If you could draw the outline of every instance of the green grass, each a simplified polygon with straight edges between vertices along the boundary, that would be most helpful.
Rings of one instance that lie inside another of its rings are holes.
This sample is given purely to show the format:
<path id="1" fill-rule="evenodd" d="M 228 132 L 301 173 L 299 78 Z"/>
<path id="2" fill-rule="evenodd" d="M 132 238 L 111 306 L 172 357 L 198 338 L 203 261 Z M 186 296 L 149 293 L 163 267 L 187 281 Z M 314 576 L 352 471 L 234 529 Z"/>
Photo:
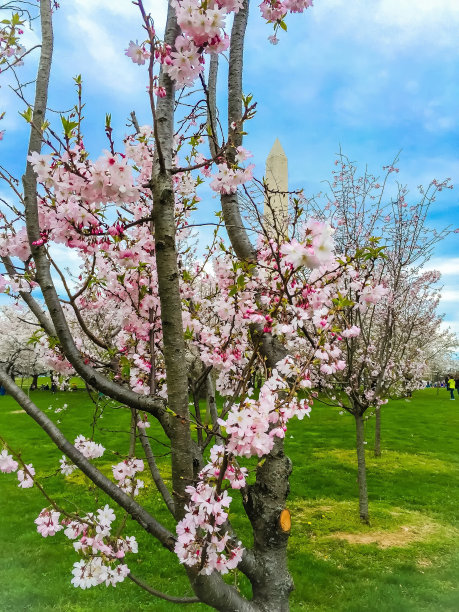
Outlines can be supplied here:
<path id="1" fill-rule="evenodd" d="M 32 382 L 32 378 L 22 377 L 18 376 L 15 380 L 16 384 L 20 386 L 23 390 L 27 391 L 30 386 Z M 76 386 L 79 389 L 85 389 L 85 383 L 81 378 L 77 377 L 71 377 L 68 381 L 68 385 Z M 48 376 L 41 376 L 38 378 L 37 385 L 39 389 L 41 385 L 47 385 L 51 386 L 51 378 Z"/>
<path id="2" fill-rule="evenodd" d="M 367 421 L 366 434 L 371 526 L 362 526 L 358 520 L 353 417 L 338 415 L 338 409 L 315 403 L 310 420 L 292 422 L 286 438 L 287 452 L 294 462 L 288 506 L 292 514 L 292 534 L 289 547 L 290 567 L 296 585 L 291 600 L 292 612 L 304 610 L 356 612 L 388 612 L 455 611 L 459 610 L 459 460 L 459 402 L 452 405 L 445 390 L 423 390 L 412 399 L 391 401 L 382 411 L 382 458 L 372 458 L 374 420 Z M 62 534 L 44 539 L 36 533 L 33 521 L 46 503 L 36 489 L 20 490 L 14 475 L 0 475 L 0 612 L 60 610 L 73 612 L 153 610 L 163 611 L 183 608 L 152 598 L 129 581 L 112 588 L 98 587 L 85 591 L 72 588 L 70 570 L 77 557 L 69 541 Z M 61 476 L 54 476 L 60 454 L 38 427 L 9 397 L 0 397 L 0 432 L 27 462 L 33 463 L 46 490 L 68 508 L 89 511 L 107 502 L 102 494 L 96 502 L 82 475 L 75 472 L 65 490 Z M 177 595 L 191 594 L 184 572 L 172 556 L 130 521 L 126 533 L 138 536 L 140 553 L 127 559 L 132 571 L 160 590 Z M 79 433 L 90 435 L 92 408 L 85 391 L 54 394 L 38 391 L 32 393 L 35 402 L 53 418 L 71 440 Z M 113 450 L 113 435 L 119 452 L 127 452 L 129 416 L 122 410 L 107 409 L 97 424 L 95 439 Z M 153 514 L 173 528 L 150 482 L 139 498 Z M 240 513 L 240 502 L 235 494 L 233 521 L 247 543 L 250 539 L 248 526 Z M 109 475 L 111 464 L 120 460 L 108 451 L 95 463 Z M 147 432 L 159 439 L 153 446 L 157 454 L 164 452 L 159 431 L 153 427 Z M 166 481 L 170 475 L 167 457 L 158 459 Z M 229 577 L 247 592 L 247 584 L 236 574 Z M 209 609 L 199 605 L 183 607 L 191 611 Z M 55 414 L 54 410 L 65 403 L 70 407 Z"/>

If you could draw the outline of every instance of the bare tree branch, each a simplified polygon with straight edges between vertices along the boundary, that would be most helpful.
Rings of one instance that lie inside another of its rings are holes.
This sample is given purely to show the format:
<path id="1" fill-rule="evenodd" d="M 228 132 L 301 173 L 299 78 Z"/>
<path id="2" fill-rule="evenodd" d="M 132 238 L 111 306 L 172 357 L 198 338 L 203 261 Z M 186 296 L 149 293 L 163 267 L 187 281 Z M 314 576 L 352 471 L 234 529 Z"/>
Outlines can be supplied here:
<path id="1" fill-rule="evenodd" d="M 135 576 L 131 573 L 128 573 L 128 578 L 143 589 L 149 593 L 154 596 L 172 603 L 179 604 L 186 604 L 199 603 L 200 599 L 196 597 L 177 597 L 171 596 L 154 589 L 147 584 L 139 578 Z"/>
<path id="2" fill-rule="evenodd" d="M 29 416 L 31 416 L 62 452 L 95 484 L 125 510 L 149 533 L 158 539 L 165 548 L 172 551 L 175 545 L 175 537 L 143 508 L 89 462 L 65 437 L 57 427 L 27 396 L 11 379 L 4 370 L 0 368 L 0 381 L 8 393 L 13 397 Z"/>

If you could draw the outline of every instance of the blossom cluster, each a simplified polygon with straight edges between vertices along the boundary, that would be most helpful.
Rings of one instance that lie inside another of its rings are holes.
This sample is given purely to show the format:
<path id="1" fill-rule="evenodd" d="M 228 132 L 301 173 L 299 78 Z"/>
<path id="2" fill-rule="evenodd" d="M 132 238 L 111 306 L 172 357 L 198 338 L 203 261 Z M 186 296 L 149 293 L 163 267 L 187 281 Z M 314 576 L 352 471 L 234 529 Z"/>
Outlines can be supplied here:
<path id="1" fill-rule="evenodd" d="M 320 380 L 343 371 L 346 365 L 342 344 L 360 335 L 360 327 L 339 322 L 340 300 L 335 297 L 346 293 L 346 284 L 353 283 L 356 299 L 349 306 L 363 311 L 387 293 L 386 288 L 360 269 L 357 262 L 339 263 L 334 254 L 333 231 L 327 223 L 310 219 L 301 229 L 297 239 L 281 244 L 261 239 L 258 245 L 259 267 L 255 276 L 241 274 L 241 269 L 230 255 L 216 259 L 214 263 L 215 280 L 206 279 L 213 298 L 211 303 L 201 296 L 199 314 L 185 318 L 186 329 L 190 332 L 204 364 L 212 366 L 218 373 L 217 388 L 222 396 L 234 396 L 247 362 L 249 327 L 255 325 L 273 335 L 287 350 L 288 356 L 280 360 L 262 385 L 257 396 L 252 388 L 247 389 L 240 401 L 232 405 L 218 422 L 224 433 L 224 442 L 212 448 L 210 461 L 200 474 L 197 484 L 188 488 L 190 499 L 186 515 L 177 528 L 178 539 L 176 551 L 182 563 L 196 566 L 203 574 L 215 570 L 225 572 L 232 567 L 232 550 L 239 557 L 242 545 L 231 540 L 225 528 L 230 498 L 225 495 L 227 488 L 245 488 L 247 475 L 236 462 L 236 458 L 264 457 L 271 451 L 276 439 L 285 437 L 289 420 L 295 416 L 301 419 L 310 413 L 312 402 L 310 389 Z M 208 325 L 214 315 L 218 316 L 218 327 Z M 305 281 L 304 268 L 312 270 Z M 310 346 L 314 337 L 315 347 Z"/>
<path id="2" fill-rule="evenodd" d="M 232 488 L 242 488 L 246 484 L 247 469 L 239 467 L 234 458 L 228 455 L 224 447 L 220 445 L 214 445 L 211 450 L 209 462 L 199 474 L 199 480 L 196 486 L 189 486 L 185 489 L 189 496 L 189 502 L 186 508 L 186 516 L 177 524 L 177 539 L 175 551 L 181 562 L 189 566 L 199 565 L 201 573 L 210 574 L 214 569 L 224 574 L 236 567 L 242 558 L 243 550 L 240 542 L 236 543 L 230 541 L 230 536 L 224 529 L 224 525 L 228 517 L 227 509 L 232 499 L 225 490 L 221 491 L 218 483 L 228 480 Z"/>
<path id="3" fill-rule="evenodd" d="M 201 574 L 209 574 L 216 570 L 224 574 L 236 567 L 242 558 L 243 550 L 240 542 L 236 545 L 229 545 L 230 535 L 226 532 L 222 533 L 220 528 L 225 522 L 228 515 L 226 509 L 229 505 L 231 500 L 226 491 L 219 493 L 215 487 L 200 481 L 196 486 L 187 486 L 186 491 L 190 497 L 190 501 L 186 508 L 186 516 L 177 524 L 177 539 L 175 551 L 181 563 L 190 566 L 199 566 Z"/>
<path id="4" fill-rule="evenodd" d="M 245 169 L 237 168 L 231 168 L 225 163 L 217 164 L 218 172 L 212 177 L 213 179 L 210 184 L 210 187 L 215 191 L 222 194 L 228 194 L 235 193 L 238 186 L 251 180 L 252 178 L 252 172 L 255 165 L 251 164 Z"/>
<path id="5" fill-rule="evenodd" d="M 170 63 L 165 64 L 165 70 L 176 83 L 177 87 L 191 86 L 199 75 L 204 71 L 204 63 L 203 50 L 207 53 L 221 53 L 229 48 L 229 38 L 225 31 L 226 19 L 229 14 L 238 12 L 242 6 L 242 0 L 214 0 L 203 2 L 199 0 L 174 0 L 173 4 L 177 15 L 177 20 L 182 32 L 175 40 L 175 48 L 170 55 Z"/>
<path id="6" fill-rule="evenodd" d="M 302 13 L 313 4 L 312 0 L 262 0 L 260 7 L 261 14 L 266 21 L 271 23 L 282 21 L 288 12 L 295 13 Z"/>
<path id="7" fill-rule="evenodd" d="M 0 28 L 0 68 L 4 65 L 13 65 L 17 67 L 23 63 L 21 58 L 27 50 L 20 44 L 20 36 L 24 34 L 23 25 L 24 27 L 24 21 L 22 21 L 17 13 L 12 14 L 10 19 L 3 19 Z"/>
<path id="8" fill-rule="evenodd" d="M 313 269 L 332 263 L 334 259 L 333 252 L 334 245 L 332 236 L 333 232 L 332 228 L 326 223 L 322 223 L 316 220 L 310 220 L 305 226 L 303 230 L 306 238 L 305 242 L 300 243 L 295 239 L 282 245 L 280 251 L 284 256 L 286 261 L 295 268 L 304 266 L 308 268 Z"/>
<path id="9" fill-rule="evenodd" d="M 8 452 L 5 448 L 0 454 L 0 472 L 7 473 L 17 472 L 18 481 L 19 481 L 18 487 L 23 488 L 32 488 L 34 483 L 33 478 L 35 475 L 35 470 L 32 464 L 25 465 L 23 469 L 18 469 L 19 465 Z"/>
<path id="10" fill-rule="evenodd" d="M 230 44 L 230 38 L 225 29 L 230 18 L 239 12 L 243 5 L 243 0 L 173 0 L 172 5 L 175 9 L 177 20 L 181 33 L 176 37 L 173 49 L 157 39 L 154 28 L 150 25 L 150 44 L 153 51 L 149 52 L 144 43 L 131 41 L 125 53 L 135 64 L 142 65 L 153 55 L 163 66 L 165 71 L 175 83 L 177 87 L 191 87 L 195 81 L 204 71 L 205 60 L 203 54 L 221 53 L 227 50 Z M 273 23 L 276 33 L 287 13 L 301 13 L 312 5 L 312 0 L 262 0 L 260 7 L 262 17 L 269 23 Z M 166 94 L 157 86 L 155 93 L 161 97 Z M 276 34 L 268 38 L 275 45 L 278 41 Z"/>
<path id="11" fill-rule="evenodd" d="M 54 536 L 61 530 L 68 539 L 75 540 L 74 548 L 83 558 L 74 564 L 72 584 L 83 589 L 103 583 L 115 586 L 129 574 L 129 568 L 120 562 L 128 552 L 137 553 L 138 547 L 135 537 L 114 537 L 111 532 L 112 524 L 116 518 L 114 511 L 107 505 L 81 518 L 77 515 L 61 518 L 61 512 L 54 508 L 43 508 L 35 522 L 38 533 L 44 537 Z M 136 474 L 144 469 L 143 460 L 129 459 L 113 466 L 113 472 L 121 488 L 130 494 L 136 495 L 143 482 L 134 478 Z M 27 488 L 33 486 L 34 469 L 31 464 L 25 465 L 23 470 L 18 470 L 19 464 L 5 448 L 0 454 L 0 471 L 4 473 L 17 472 L 20 487 Z M 100 445 L 79 435 L 75 441 L 75 446 L 88 460 L 102 456 L 105 449 Z M 60 460 L 62 473 L 67 475 L 77 468 L 64 457 Z"/>
<path id="12" fill-rule="evenodd" d="M 114 511 L 108 505 L 98 509 L 95 514 L 89 514 L 82 518 L 75 516 L 61 519 L 61 512 L 44 507 L 35 521 L 38 533 L 44 537 L 53 536 L 59 531 L 63 531 L 64 535 L 71 540 L 76 540 L 73 545 L 76 552 L 81 555 L 82 559 L 74 564 L 72 572 L 73 576 L 71 581 L 74 586 L 84 589 L 101 584 L 116 586 L 117 583 L 122 582 L 129 573 L 129 568 L 124 563 L 120 563 L 127 553 L 138 553 L 138 545 L 134 536 L 122 538 L 111 535 L 112 525 L 116 518 Z"/>
<path id="13" fill-rule="evenodd" d="M 79 435 L 75 440 L 74 444 L 77 449 L 88 459 L 94 459 L 102 457 L 106 449 L 100 444 L 95 443 L 94 441 L 86 438 L 82 435 Z"/>
<path id="14" fill-rule="evenodd" d="M 144 487 L 144 481 L 136 478 L 136 474 L 144 470 L 144 464 L 141 459 L 129 458 L 111 467 L 114 477 L 118 482 L 118 486 L 125 492 L 134 496 L 138 495 L 140 489 Z"/>
<path id="15" fill-rule="evenodd" d="M 246 486 L 247 469 L 238 465 L 236 457 L 264 456 L 270 452 L 273 446 L 275 437 L 284 438 L 289 418 L 296 416 L 301 419 L 311 411 L 311 400 L 294 398 L 281 399 L 280 393 L 287 393 L 288 384 L 275 368 L 272 375 L 261 388 L 258 400 L 247 398 L 239 404 L 234 404 L 225 420 L 220 419 L 219 423 L 224 427 L 228 437 L 225 445 L 214 445 L 211 451 L 209 462 L 200 473 L 197 484 L 186 489 L 190 499 L 184 519 L 177 525 L 177 542 L 175 551 L 182 563 L 191 566 L 198 565 L 201 573 L 208 574 L 215 570 L 225 574 L 236 567 L 242 557 L 243 551 L 241 542 L 234 543 L 225 529 L 228 513 L 228 508 L 232 499 L 221 486 L 226 482 L 231 489 L 240 489 Z M 293 374 L 295 367 L 293 361 L 287 357 L 280 366 L 286 373 Z"/>

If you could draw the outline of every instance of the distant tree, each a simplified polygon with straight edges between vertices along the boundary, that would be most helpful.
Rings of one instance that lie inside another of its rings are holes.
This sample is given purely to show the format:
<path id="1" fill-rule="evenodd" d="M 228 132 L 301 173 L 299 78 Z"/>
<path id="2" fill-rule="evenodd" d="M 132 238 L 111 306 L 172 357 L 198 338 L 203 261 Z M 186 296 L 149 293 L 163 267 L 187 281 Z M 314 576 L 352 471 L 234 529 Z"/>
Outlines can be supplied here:
<path id="1" fill-rule="evenodd" d="M 36 320 L 27 309 L 13 306 L 2 306 L 0 310 L 0 361 L 6 372 L 13 380 L 18 376 L 32 378 L 31 389 L 36 388 L 38 377 L 48 374 L 50 369 L 40 353 L 30 341 L 38 326 Z"/>
<path id="2" fill-rule="evenodd" d="M 439 231 L 429 229 L 427 222 L 428 212 L 438 193 L 449 187 L 449 179 L 441 182 L 434 179 L 426 189 L 420 187 L 417 199 L 410 197 L 407 188 L 389 179 L 400 171 L 395 167 L 396 161 L 384 168 L 384 177 L 378 178 L 366 171 L 359 177 L 357 166 L 341 154 L 337 159 L 333 179 L 329 184 L 329 192 L 305 202 L 306 213 L 328 219 L 336 229 L 334 236 L 338 252 L 342 253 L 343 261 L 351 263 L 368 241 L 373 241 L 375 251 L 381 251 L 382 259 L 369 260 L 366 269 L 358 270 L 344 279 L 345 287 L 340 297 L 343 307 L 336 315 L 338 327 L 345 329 L 341 335 L 345 340 L 345 368 L 320 381 L 322 387 L 331 402 L 336 403 L 355 418 L 359 492 L 359 512 L 362 520 L 368 523 L 369 515 L 366 477 L 364 424 L 368 410 L 376 413 L 375 455 L 380 456 L 381 424 L 381 407 L 393 393 L 402 390 L 413 390 L 419 386 L 426 372 L 426 353 L 431 339 L 440 337 L 441 316 L 437 315 L 439 274 L 422 272 L 430 257 L 435 244 L 447 234 L 450 228 Z M 364 304 L 356 308 L 356 290 L 360 292 L 361 274 L 375 277 L 380 283 L 378 287 L 368 289 Z"/>

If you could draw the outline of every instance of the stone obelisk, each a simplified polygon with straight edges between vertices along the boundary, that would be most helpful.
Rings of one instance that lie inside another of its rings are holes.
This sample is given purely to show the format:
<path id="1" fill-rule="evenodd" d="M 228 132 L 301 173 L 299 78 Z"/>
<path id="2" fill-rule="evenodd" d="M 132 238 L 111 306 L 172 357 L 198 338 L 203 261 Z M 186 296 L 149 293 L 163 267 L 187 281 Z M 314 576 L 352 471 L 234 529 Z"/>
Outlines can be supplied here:
<path id="1" fill-rule="evenodd" d="M 266 161 L 266 166 L 265 179 L 266 189 L 264 211 L 264 221 L 269 233 L 277 234 L 276 230 L 287 235 L 288 199 L 288 160 L 280 141 L 276 139 Z"/>

